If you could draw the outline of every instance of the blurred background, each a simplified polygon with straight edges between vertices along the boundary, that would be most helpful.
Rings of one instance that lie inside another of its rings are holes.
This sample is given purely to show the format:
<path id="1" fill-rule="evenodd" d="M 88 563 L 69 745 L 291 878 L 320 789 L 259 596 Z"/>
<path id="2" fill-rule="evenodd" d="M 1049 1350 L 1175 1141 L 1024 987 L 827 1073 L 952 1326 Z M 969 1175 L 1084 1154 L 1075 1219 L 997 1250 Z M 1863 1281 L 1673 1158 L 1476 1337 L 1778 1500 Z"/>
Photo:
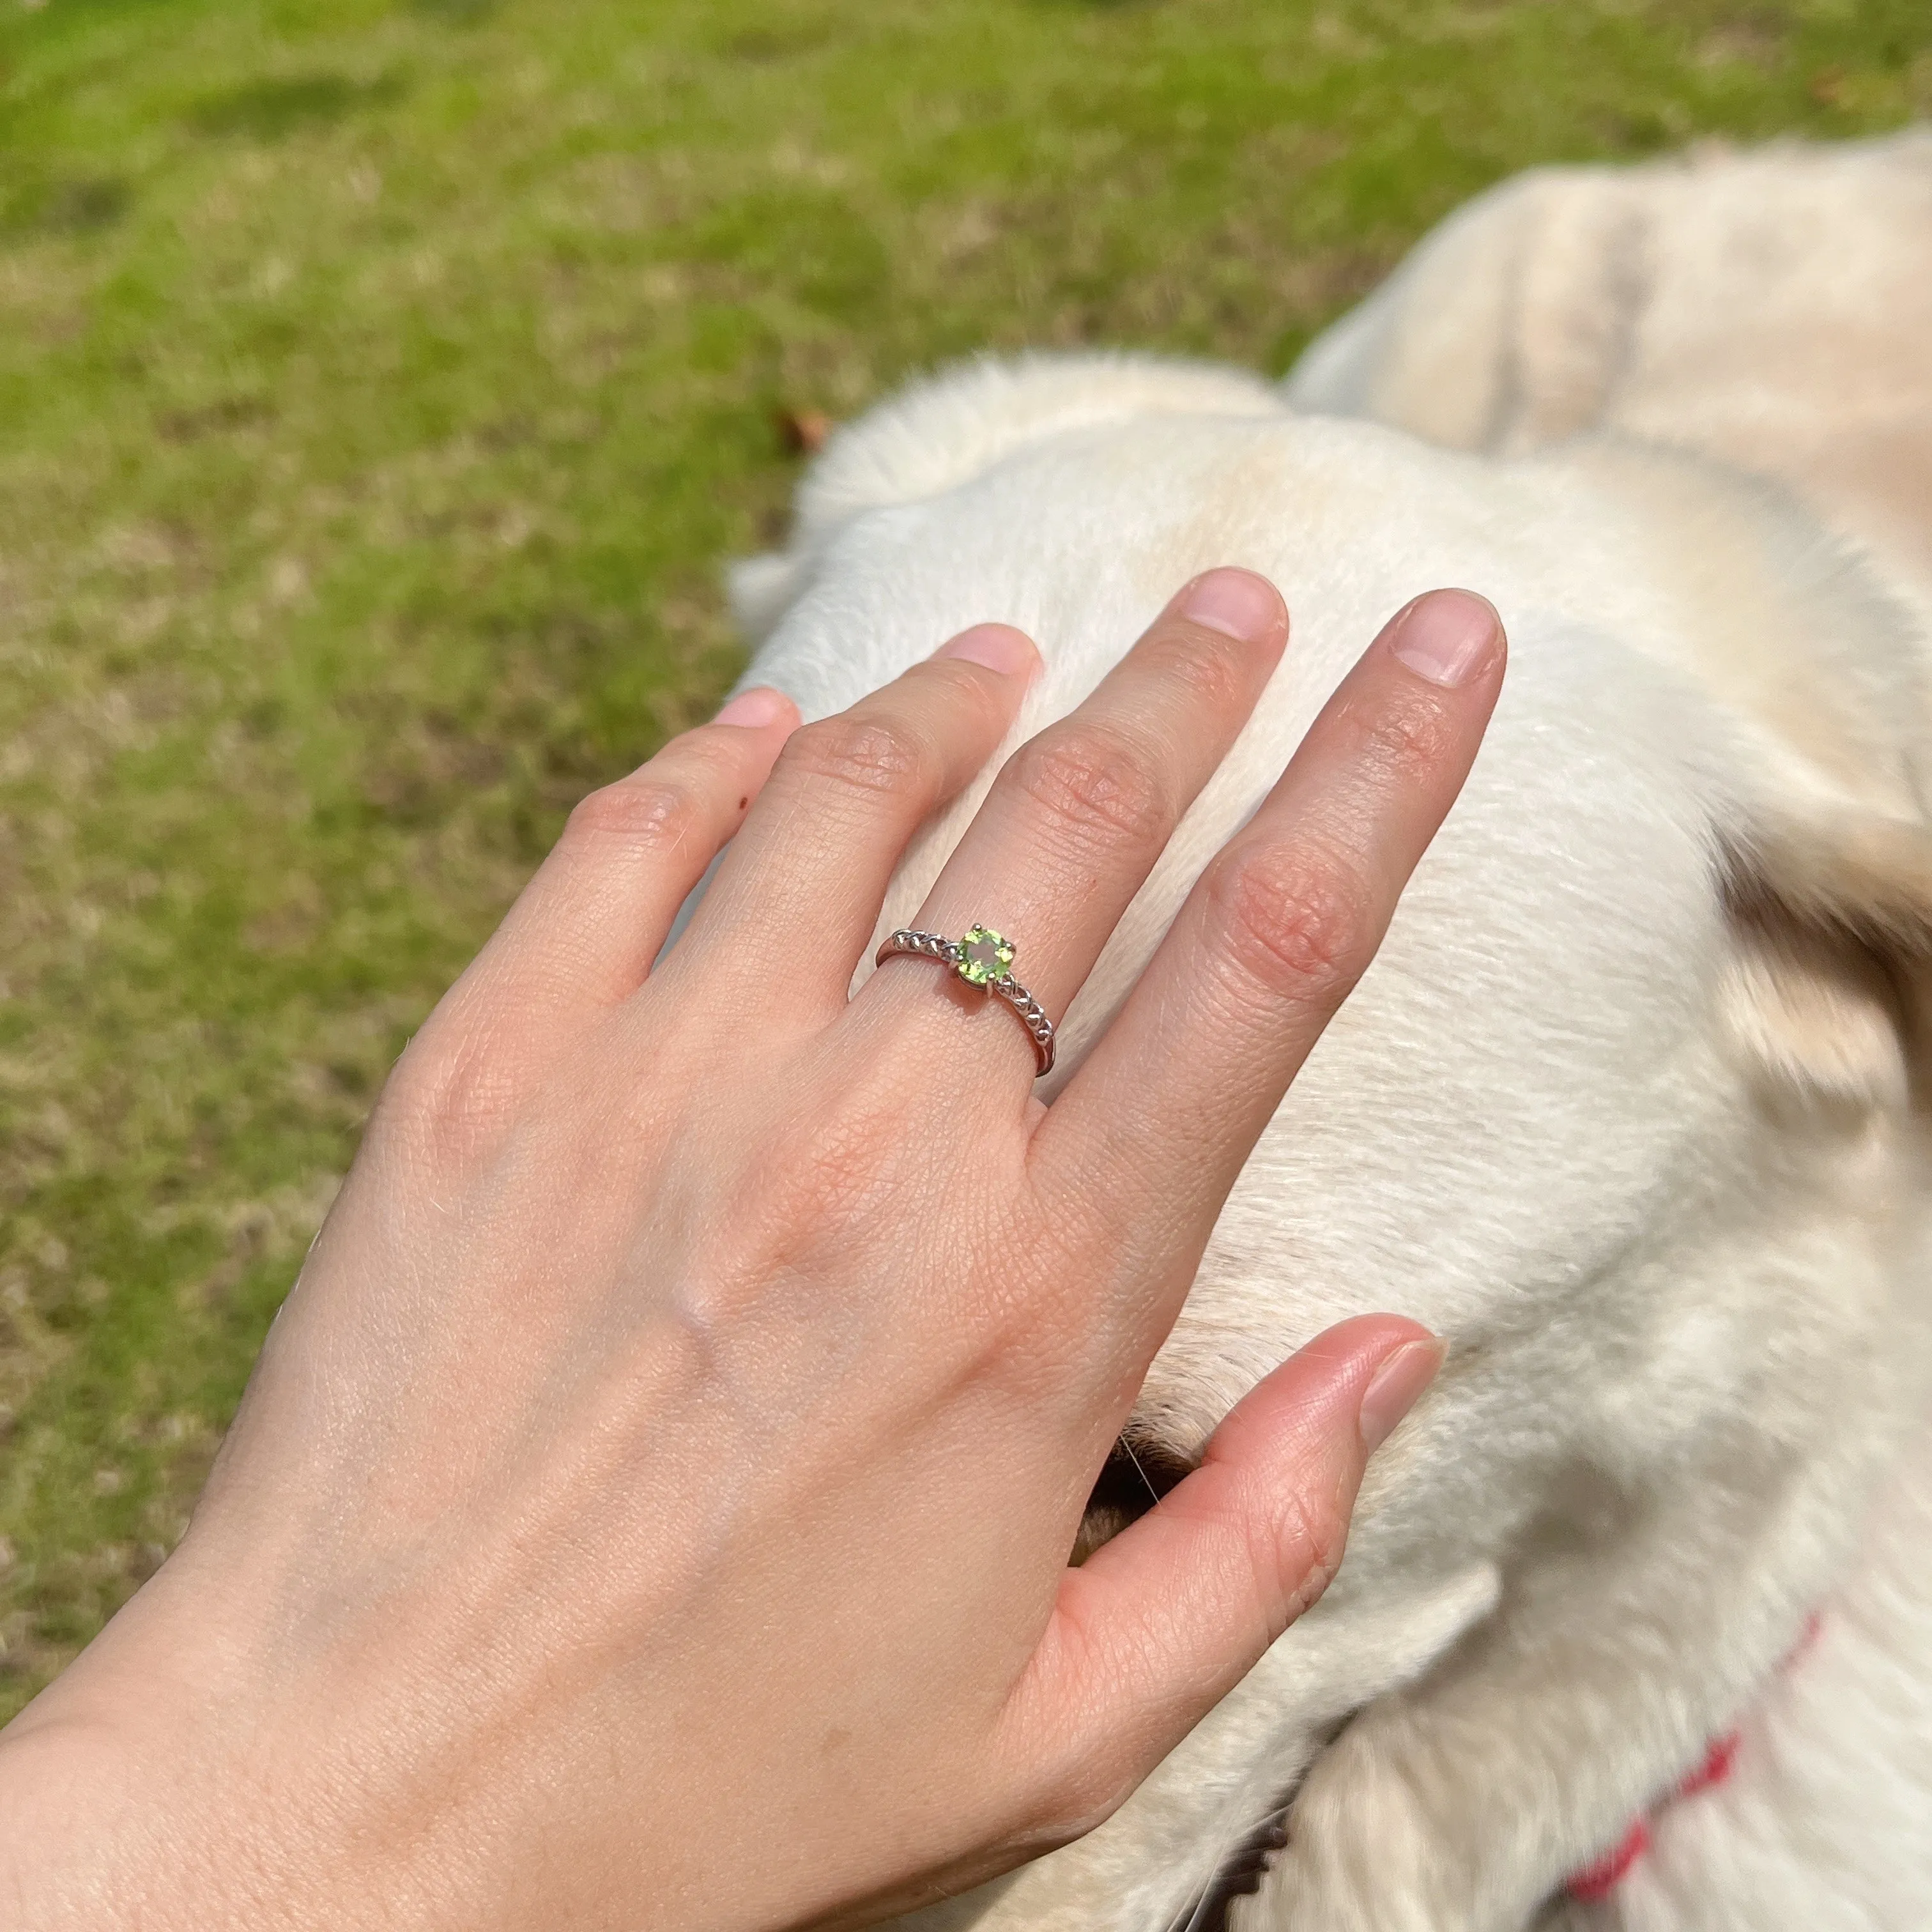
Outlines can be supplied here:
<path id="1" fill-rule="evenodd" d="M 719 595 L 720 562 L 778 537 L 805 444 L 919 369 L 985 346 L 1125 344 L 1227 358 L 1276 374 L 1443 212 L 1504 174 L 1540 160 L 1633 158 L 1702 140 L 1868 134 L 1932 112 L 1932 9 L 1922 0 L 863 0 L 573 1 L 0 0 L 0 1720 L 13 1713 L 160 1561 L 180 1533 L 262 1334 L 332 1195 L 386 1067 L 542 854 L 572 802 L 710 710 L 740 662 Z"/>

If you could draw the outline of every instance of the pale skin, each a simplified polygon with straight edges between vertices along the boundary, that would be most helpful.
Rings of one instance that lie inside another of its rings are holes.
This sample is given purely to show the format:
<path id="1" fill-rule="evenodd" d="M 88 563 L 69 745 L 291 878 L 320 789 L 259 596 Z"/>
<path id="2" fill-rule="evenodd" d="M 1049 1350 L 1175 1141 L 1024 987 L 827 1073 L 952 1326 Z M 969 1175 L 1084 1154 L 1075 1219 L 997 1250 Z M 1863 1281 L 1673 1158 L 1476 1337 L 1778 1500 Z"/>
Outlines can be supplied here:
<path id="1" fill-rule="evenodd" d="M 1226 1192 L 1306 1053 L 1373 953 L 1402 886 L 1468 772 L 1503 675 L 1502 630 L 1480 598 L 1448 591 L 1417 600 L 1367 648 L 1262 808 L 1208 870 L 1118 1018 L 1047 1108 L 1034 1096 L 1034 1053 L 1015 1016 L 926 960 L 895 959 L 848 996 L 897 857 L 919 824 L 986 764 L 1039 662 L 1019 632 L 980 626 L 840 717 L 800 728 L 788 700 L 754 691 L 592 799 L 398 1064 L 339 1200 L 274 1327 L 188 1537 L 154 1578 L 0 1741 L 0 1918 L 10 1927 L 580 1931 L 860 1923 L 978 1882 L 1102 1820 L 1326 1584 L 1364 1463 L 1434 1374 L 1441 1350 L 1414 1322 L 1364 1316 L 1318 1337 L 1232 1411 L 1195 1473 L 1079 1568 L 1066 1563 L 1088 1491 L 1186 1292 Z M 1226 569 L 1194 580 L 1087 702 L 1010 760 L 916 921 L 954 934 L 979 919 L 1022 940 L 1021 976 L 1057 1020 L 1186 806 L 1226 751 L 1288 644 L 1288 613 L 1263 579 Z M 728 838 L 717 878 L 686 932 L 653 968 L 680 904 Z"/>

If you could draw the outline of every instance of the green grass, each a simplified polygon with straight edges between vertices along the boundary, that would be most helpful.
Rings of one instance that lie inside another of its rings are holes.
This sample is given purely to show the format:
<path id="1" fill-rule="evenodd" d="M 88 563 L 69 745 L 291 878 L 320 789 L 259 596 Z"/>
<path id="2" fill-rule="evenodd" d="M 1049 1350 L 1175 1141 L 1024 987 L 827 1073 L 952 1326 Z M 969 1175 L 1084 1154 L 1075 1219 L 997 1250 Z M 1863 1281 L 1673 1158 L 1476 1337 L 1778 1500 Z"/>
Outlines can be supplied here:
<path id="1" fill-rule="evenodd" d="M 1920 0 L 1738 6 L 1710 0 L 662 0 L 662 4 L 242 0 L 0 0 L 0 1718 L 68 1658 L 168 1549 L 388 1064 L 540 855 L 572 801 L 711 706 L 737 663 L 717 591 L 718 563 L 778 531 L 795 466 L 776 424 L 786 407 L 850 415 L 912 370 L 984 344 L 1135 343 L 1280 368 L 1439 214 L 1502 174 L 1538 160 L 1637 155 L 1705 136 L 1857 135 L 1932 110 L 1932 16 Z"/>

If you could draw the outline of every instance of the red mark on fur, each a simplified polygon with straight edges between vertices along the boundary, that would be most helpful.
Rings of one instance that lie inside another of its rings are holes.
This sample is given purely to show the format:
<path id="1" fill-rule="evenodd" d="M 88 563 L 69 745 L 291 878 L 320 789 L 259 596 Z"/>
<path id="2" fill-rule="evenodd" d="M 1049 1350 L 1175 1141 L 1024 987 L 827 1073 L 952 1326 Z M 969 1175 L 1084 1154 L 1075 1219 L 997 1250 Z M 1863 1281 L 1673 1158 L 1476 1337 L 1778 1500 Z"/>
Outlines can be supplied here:
<path id="1" fill-rule="evenodd" d="M 1723 1784 L 1731 1775 L 1741 1744 L 1741 1733 L 1734 1729 L 1711 1742 L 1702 1762 L 1646 1816 L 1638 1819 L 1612 1852 L 1574 1874 L 1566 1885 L 1570 1897 L 1588 1903 L 1608 1897 L 1651 1845 L 1650 1820 L 1672 1803 L 1696 1796 Z M 1791 1672 L 1817 1642 L 1822 1626 L 1822 1613 L 1815 1611 L 1808 1617 L 1796 1640 L 1779 1663 L 1780 1675 Z"/>
<path id="2" fill-rule="evenodd" d="M 1823 1620 L 1822 1612 L 1815 1610 L 1807 1617 L 1798 1637 L 1780 1661 L 1780 1671 L 1787 1672 L 1795 1667 L 1816 1643 L 1821 1634 Z"/>
<path id="3" fill-rule="evenodd" d="M 1741 1742 L 1741 1732 L 1733 1730 L 1711 1742 L 1702 1763 L 1690 1774 L 1678 1786 L 1676 1796 L 1678 1799 L 1689 1797 L 1722 1784 L 1730 1775 Z"/>
<path id="4" fill-rule="evenodd" d="M 1651 1839 L 1648 1821 L 1640 1818 L 1612 1851 L 1572 1875 L 1567 1885 L 1570 1896 L 1580 1901 L 1588 1902 L 1603 1899 L 1612 1892 L 1649 1847 Z"/>

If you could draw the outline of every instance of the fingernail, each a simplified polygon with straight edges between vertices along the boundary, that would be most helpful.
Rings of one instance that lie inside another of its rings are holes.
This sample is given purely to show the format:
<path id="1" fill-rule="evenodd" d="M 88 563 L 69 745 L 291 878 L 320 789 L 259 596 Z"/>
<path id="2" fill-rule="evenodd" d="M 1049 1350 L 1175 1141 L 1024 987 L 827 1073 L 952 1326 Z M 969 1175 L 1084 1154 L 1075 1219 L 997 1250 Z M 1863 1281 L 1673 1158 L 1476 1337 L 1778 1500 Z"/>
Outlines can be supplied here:
<path id="1" fill-rule="evenodd" d="M 1404 1344 L 1384 1361 L 1365 1390 L 1358 1409 L 1358 1428 L 1366 1452 L 1372 1454 L 1382 1445 L 1434 1378 L 1444 1358 L 1444 1344 L 1433 1337 Z"/>
<path id="2" fill-rule="evenodd" d="M 1205 573 L 1186 586 L 1174 602 L 1176 613 L 1190 621 L 1244 642 L 1261 644 L 1285 630 L 1288 615 L 1280 593 L 1266 578 L 1242 568 L 1220 568 Z"/>
<path id="3" fill-rule="evenodd" d="M 1412 670 L 1438 686 L 1456 688 L 1468 682 L 1492 657 L 1502 630 L 1498 614 L 1486 599 L 1470 592 L 1454 589 L 1433 592 L 1415 600 L 1395 621 L 1389 644 L 1393 654 Z"/>
<path id="4" fill-rule="evenodd" d="M 1006 675 L 1018 675 L 1036 669 L 1040 661 L 1037 650 L 1025 634 L 1010 626 L 994 623 L 976 626 L 951 638 L 934 654 L 935 657 L 966 661 Z"/>
<path id="5" fill-rule="evenodd" d="M 776 689 L 768 687 L 754 687 L 736 694 L 718 712 L 714 722 L 719 724 L 747 728 L 762 727 L 776 722 L 789 707 L 789 700 Z"/>

